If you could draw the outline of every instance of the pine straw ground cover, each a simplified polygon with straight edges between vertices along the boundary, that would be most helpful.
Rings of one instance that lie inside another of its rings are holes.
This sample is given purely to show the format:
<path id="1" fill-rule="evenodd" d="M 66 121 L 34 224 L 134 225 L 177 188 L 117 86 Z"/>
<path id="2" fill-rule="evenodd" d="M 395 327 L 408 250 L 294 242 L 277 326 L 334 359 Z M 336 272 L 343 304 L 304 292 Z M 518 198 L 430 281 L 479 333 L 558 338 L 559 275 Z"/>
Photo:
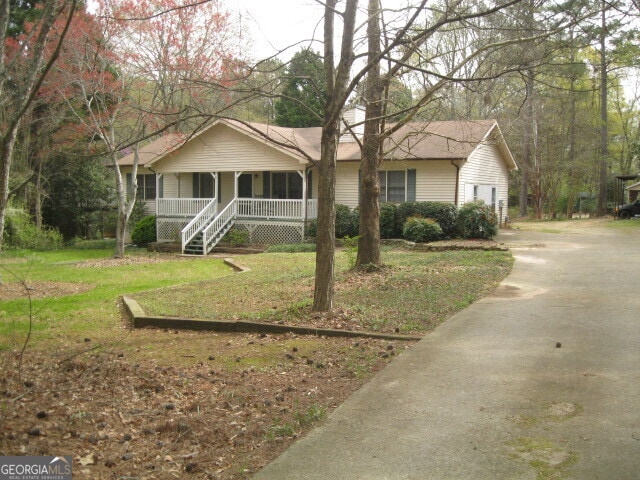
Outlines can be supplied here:
<path id="1" fill-rule="evenodd" d="M 426 332 L 471 301 L 489 292 L 508 273 L 512 258 L 505 252 L 414 253 L 394 250 L 385 252 L 386 268 L 366 275 L 348 271 L 349 254 L 338 253 L 337 309 L 329 315 L 311 315 L 309 305 L 312 292 L 313 254 L 262 254 L 236 258 L 252 271 L 232 275 L 219 259 L 187 259 L 161 255 L 130 255 L 123 261 L 108 260 L 109 252 L 37 254 L 36 259 L 5 258 L 0 297 L 0 455 L 72 455 L 75 479 L 163 479 L 170 478 L 223 479 L 247 478 L 320 422 L 338 405 L 410 344 L 396 341 L 255 334 L 230 334 L 147 329 L 133 330 L 119 310 L 117 299 L 122 293 L 134 296 L 144 308 L 160 314 L 229 319 L 242 318 L 393 332 Z M 21 355 L 30 319 L 34 327 L 26 351 Z"/>

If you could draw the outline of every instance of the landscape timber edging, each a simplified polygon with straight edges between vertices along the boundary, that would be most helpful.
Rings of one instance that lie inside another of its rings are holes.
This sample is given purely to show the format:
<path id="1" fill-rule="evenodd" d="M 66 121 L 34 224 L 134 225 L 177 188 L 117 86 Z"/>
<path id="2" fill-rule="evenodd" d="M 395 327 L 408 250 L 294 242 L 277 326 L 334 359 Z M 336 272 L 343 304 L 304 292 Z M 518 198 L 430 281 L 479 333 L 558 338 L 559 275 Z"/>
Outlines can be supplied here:
<path id="1" fill-rule="evenodd" d="M 200 319 L 188 319 L 176 317 L 156 316 L 147 316 L 136 300 L 124 295 L 122 299 L 134 328 L 154 327 L 158 328 L 226 332 L 251 333 L 269 333 L 273 334 L 290 333 L 302 335 L 310 335 L 332 337 L 365 338 L 404 341 L 419 341 L 424 337 L 417 335 L 411 335 L 391 334 L 362 331 L 356 331 L 278 324 L 243 321 L 231 321 Z"/>

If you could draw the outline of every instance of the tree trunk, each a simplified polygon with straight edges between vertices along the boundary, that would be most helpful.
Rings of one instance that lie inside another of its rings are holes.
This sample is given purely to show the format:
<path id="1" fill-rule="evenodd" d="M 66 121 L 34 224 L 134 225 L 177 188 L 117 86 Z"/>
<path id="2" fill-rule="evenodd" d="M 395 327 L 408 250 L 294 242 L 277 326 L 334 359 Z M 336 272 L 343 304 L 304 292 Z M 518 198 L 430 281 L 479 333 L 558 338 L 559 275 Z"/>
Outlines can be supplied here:
<path id="1" fill-rule="evenodd" d="M 380 15 L 379 0 L 369 0 L 367 33 L 368 43 L 368 61 L 372 66 L 367 74 L 365 95 L 366 107 L 364 134 L 361 150 L 361 183 L 359 203 L 360 217 L 360 227 L 356 268 L 360 268 L 366 265 L 378 265 L 382 264 L 380 250 L 379 165 L 382 159 L 382 149 L 381 126 L 383 114 L 384 87 L 380 74 L 380 61 L 376 58 L 380 53 Z"/>
<path id="2" fill-rule="evenodd" d="M 523 110 L 523 142 L 522 173 L 522 179 L 520 195 L 520 216 L 524 217 L 528 216 L 528 201 L 529 189 L 531 182 L 536 180 L 533 178 L 534 134 L 533 82 L 533 72 L 528 69 L 525 82 L 525 92 L 526 98 Z"/>
<path id="3" fill-rule="evenodd" d="M 43 229 L 42 207 L 43 199 L 42 174 L 42 161 L 39 161 L 36 167 L 36 173 L 34 199 L 34 217 L 35 223 L 38 229 Z"/>
<path id="4" fill-rule="evenodd" d="M 334 127 L 323 125 L 321 152 L 321 159 L 319 167 L 318 202 L 316 268 L 313 310 L 322 312 L 331 311 L 333 304 L 335 257 L 335 190 L 336 168 L 336 157 L 338 134 L 337 121 Z"/>
<path id="5" fill-rule="evenodd" d="M 3 247 L 3 242 L 6 216 L 5 214 L 8 206 L 9 196 L 9 181 L 11 160 L 16 139 L 16 132 L 12 131 L 6 136 L 0 144 L 0 228 L 0 251 Z"/>
<path id="6" fill-rule="evenodd" d="M 337 13 L 336 6 L 338 0 L 328 0 L 325 5 L 324 23 L 324 65 L 327 84 L 327 100 L 325 105 L 321 141 L 321 158 L 319 164 L 318 207 L 318 222 L 315 281 L 313 311 L 326 312 L 332 309 L 334 289 L 335 237 L 335 199 L 336 155 L 340 129 L 339 124 L 341 113 L 349 94 L 348 89 L 351 67 L 354 60 L 353 46 L 358 0 L 347 0 L 343 14 L 342 46 L 338 66 L 334 67 L 334 17 Z"/>
<path id="7" fill-rule="evenodd" d="M 567 171 L 568 175 L 567 184 L 567 197 L 566 218 L 571 219 L 574 212 L 574 206 L 577 199 L 579 180 L 579 170 L 576 164 L 576 139 L 577 135 L 576 126 L 577 122 L 576 107 L 576 83 L 577 79 L 575 74 L 572 70 L 570 78 L 569 102 L 569 130 L 568 134 L 569 138 L 568 165 Z M 569 60 L 572 65 L 576 60 L 576 50 L 572 45 L 570 51 L 571 55 Z M 570 45 L 574 44 L 574 34 L 573 27 L 570 31 Z"/>
<path id="8" fill-rule="evenodd" d="M 607 32 L 606 17 L 606 6 L 604 0 L 602 2 L 600 44 L 600 127 L 600 151 L 599 174 L 599 188 L 597 206 L 597 211 L 598 215 L 603 215 L 606 213 L 607 191 L 608 167 L 609 154 L 608 147 L 608 75 L 606 47 Z"/>

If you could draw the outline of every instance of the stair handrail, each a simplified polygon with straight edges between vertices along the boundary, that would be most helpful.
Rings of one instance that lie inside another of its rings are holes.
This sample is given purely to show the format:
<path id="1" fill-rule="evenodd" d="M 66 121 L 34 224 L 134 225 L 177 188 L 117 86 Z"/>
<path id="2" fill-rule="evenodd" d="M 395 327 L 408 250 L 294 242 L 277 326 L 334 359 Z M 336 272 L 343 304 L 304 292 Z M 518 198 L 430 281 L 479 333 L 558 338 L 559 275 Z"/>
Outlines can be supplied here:
<path id="1" fill-rule="evenodd" d="M 202 232 L 202 239 L 203 255 L 206 255 L 210 251 L 209 244 L 215 241 L 217 236 L 225 227 L 229 222 L 237 217 L 238 209 L 238 204 L 237 199 L 233 199 L 215 218 Z M 215 244 L 210 247 L 215 247 Z"/>
<path id="2" fill-rule="evenodd" d="M 182 252 L 184 253 L 186 245 L 216 216 L 217 210 L 217 199 L 214 198 L 181 230 L 181 242 Z"/>

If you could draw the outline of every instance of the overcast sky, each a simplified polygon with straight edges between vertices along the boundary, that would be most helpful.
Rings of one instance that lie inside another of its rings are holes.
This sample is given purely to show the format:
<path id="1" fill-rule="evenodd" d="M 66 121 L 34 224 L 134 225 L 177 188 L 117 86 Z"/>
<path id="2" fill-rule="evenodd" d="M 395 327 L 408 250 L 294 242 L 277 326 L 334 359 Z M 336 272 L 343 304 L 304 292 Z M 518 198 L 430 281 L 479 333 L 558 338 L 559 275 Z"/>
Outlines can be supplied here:
<path id="1" fill-rule="evenodd" d="M 286 61 L 303 46 L 307 46 L 315 31 L 315 38 L 319 39 L 322 35 L 322 21 L 323 7 L 313 0 L 227 0 L 226 6 L 238 12 L 240 21 L 243 22 L 243 28 L 251 34 L 253 41 L 254 58 L 264 58 L 274 54 L 275 52 L 300 41 L 307 40 L 304 44 L 291 48 L 280 57 Z M 312 45 L 317 52 L 323 48 L 318 42 Z"/>

